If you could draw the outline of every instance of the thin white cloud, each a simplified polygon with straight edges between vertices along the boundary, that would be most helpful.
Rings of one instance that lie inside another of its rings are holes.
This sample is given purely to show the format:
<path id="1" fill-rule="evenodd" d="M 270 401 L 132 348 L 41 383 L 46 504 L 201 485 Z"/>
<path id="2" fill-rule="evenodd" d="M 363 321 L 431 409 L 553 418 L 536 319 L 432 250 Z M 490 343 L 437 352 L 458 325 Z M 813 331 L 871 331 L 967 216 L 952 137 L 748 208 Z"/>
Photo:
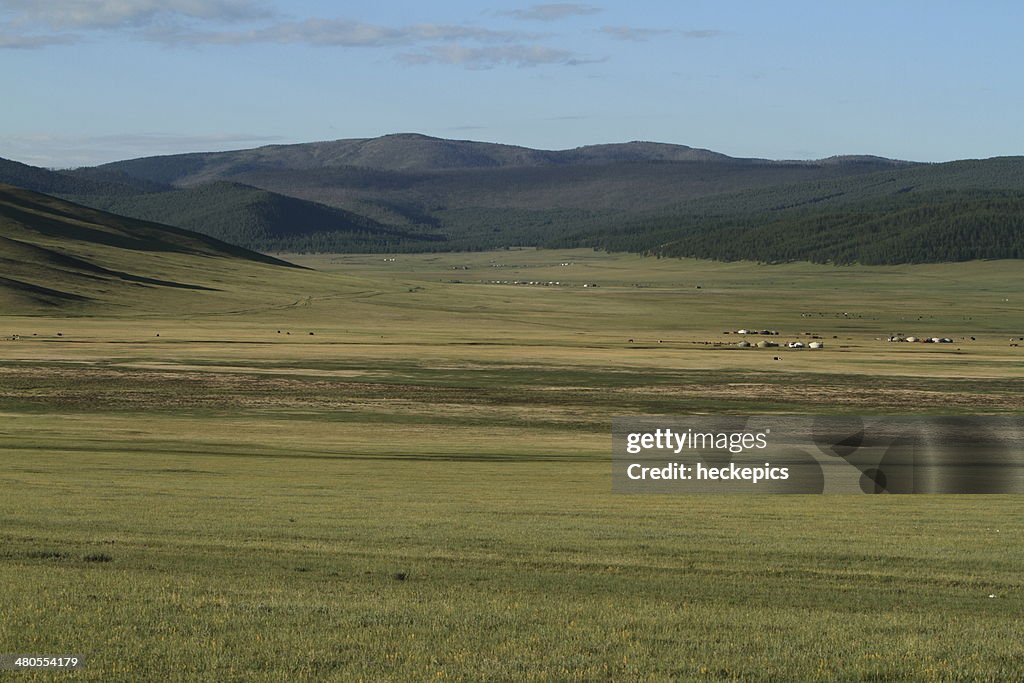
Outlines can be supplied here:
<path id="1" fill-rule="evenodd" d="M 149 39 L 168 44 L 253 44 L 257 43 L 300 44 L 333 47 L 373 47 L 410 46 L 427 42 L 446 42 L 458 40 L 471 40 L 483 42 L 509 42 L 522 39 L 528 35 L 518 32 L 498 31 L 472 26 L 440 24 L 420 24 L 403 27 L 390 27 L 349 20 L 312 18 L 295 22 L 283 22 L 256 29 L 241 31 L 199 31 L 178 27 L 164 27 L 153 29 L 146 34 Z"/>
<path id="2" fill-rule="evenodd" d="M 604 26 L 598 31 L 608 36 L 619 40 L 637 42 L 645 42 L 653 38 L 673 35 L 687 39 L 703 39 L 716 37 L 722 35 L 722 31 L 711 29 L 685 30 L 640 28 L 625 26 Z"/>
<path id="3" fill-rule="evenodd" d="M 531 34 L 515 31 L 498 31 L 471 26 L 457 25 L 417 24 L 408 29 L 409 33 L 423 40 L 442 40 L 446 41 L 460 39 L 470 39 L 482 41 L 499 41 L 520 40 L 525 38 L 540 37 L 536 34 Z"/>
<path id="4" fill-rule="evenodd" d="M 265 3 L 252 0 L 0 0 L 0 15 L 7 15 L 9 22 L 14 25 L 37 24 L 58 30 L 71 29 L 102 29 L 145 26 L 157 20 L 180 19 L 232 22 L 266 19 L 275 14 Z"/>
<path id="5" fill-rule="evenodd" d="M 717 37 L 723 35 L 723 31 L 715 29 L 699 29 L 697 30 L 690 30 L 680 31 L 679 33 L 683 38 L 697 39 L 701 39 Z"/>
<path id="6" fill-rule="evenodd" d="M 503 12 L 502 14 L 516 19 L 532 21 L 555 21 L 575 16 L 585 16 L 599 13 L 604 10 L 597 6 L 579 3 L 548 3 L 546 4 L 536 4 L 524 9 L 520 9 Z"/>
<path id="7" fill-rule="evenodd" d="M 0 49 L 35 49 L 57 45 L 64 45 L 78 42 L 79 38 L 77 35 L 70 34 L 29 35 L 19 34 L 11 34 L 4 32 L 0 32 Z"/>
<path id="8" fill-rule="evenodd" d="M 488 69 L 501 66 L 531 67 L 545 65 L 573 66 L 601 61 L 583 57 L 567 50 L 537 45 L 517 45 L 470 47 L 458 45 L 430 46 L 418 52 L 400 54 L 398 60 L 411 65 L 436 64 L 456 65 L 471 69 Z"/>
<path id="9" fill-rule="evenodd" d="M 187 26 L 206 23 L 226 24 L 267 20 L 275 16 L 274 10 L 260 0 L 0 0 L 0 48 L 35 48 L 80 42 L 84 35 L 75 32 L 128 30 L 138 31 L 157 26 L 172 27 L 182 30 Z"/>
<path id="10" fill-rule="evenodd" d="M 382 25 L 345 18 L 319 18 L 284 19 L 262 0 L 0 0 L 0 48 L 36 48 L 76 42 L 94 32 L 108 37 L 115 33 L 169 46 L 278 44 L 341 48 L 362 48 L 404 50 L 396 59 L 405 64 L 450 64 L 472 69 L 485 69 L 503 66 L 576 65 L 596 61 L 558 47 L 543 44 L 550 35 L 514 30 L 500 30 L 468 24 L 425 23 L 405 25 Z M 601 8 L 577 3 L 540 4 L 513 13 L 516 17 L 548 20 L 598 12 Z"/>
<path id="11" fill-rule="evenodd" d="M 619 40 L 638 42 L 643 42 L 648 40 L 653 37 L 662 36 L 673 32 L 669 29 L 656 29 L 638 28 L 623 26 L 605 26 L 600 29 L 600 32 L 606 35 Z"/>

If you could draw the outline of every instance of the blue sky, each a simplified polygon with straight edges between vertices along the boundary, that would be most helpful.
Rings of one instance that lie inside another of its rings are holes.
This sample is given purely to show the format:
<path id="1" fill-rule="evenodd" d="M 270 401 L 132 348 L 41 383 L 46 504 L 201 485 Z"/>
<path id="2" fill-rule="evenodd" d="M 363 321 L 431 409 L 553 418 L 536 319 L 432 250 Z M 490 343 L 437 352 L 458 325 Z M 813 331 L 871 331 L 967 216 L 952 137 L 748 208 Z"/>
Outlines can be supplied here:
<path id="1" fill-rule="evenodd" d="M 926 161 L 1024 154 L 1024 51 L 1020 37 L 1024 6 L 1016 2 L 763 2 L 682 0 L 675 2 L 342 2 L 247 0 L 0 0 L 0 156 L 35 164 L 62 167 L 148 155 L 412 132 L 557 149 L 607 142 L 653 140 L 707 148 L 736 156 L 819 158 L 837 154 L 867 154 Z"/>

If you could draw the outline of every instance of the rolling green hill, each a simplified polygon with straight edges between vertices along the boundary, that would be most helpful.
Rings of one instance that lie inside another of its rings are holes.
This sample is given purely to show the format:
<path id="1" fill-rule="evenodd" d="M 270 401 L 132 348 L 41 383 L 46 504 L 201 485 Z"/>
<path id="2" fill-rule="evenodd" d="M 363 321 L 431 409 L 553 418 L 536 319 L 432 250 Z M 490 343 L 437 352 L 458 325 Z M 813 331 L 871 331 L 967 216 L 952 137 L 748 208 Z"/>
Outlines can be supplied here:
<path id="1" fill-rule="evenodd" d="M 321 251 L 370 251 L 400 248 L 403 244 L 438 241 L 442 237 L 412 231 L 404 227 L 386 226 L 370 218 L 348 211 L 231 182 L 217 181 L 181 189 L 166 184 L 132 176 L 116 169 L 94 168 L 54 171 L 0 159 L 0 181 L 15 186 L 60 197 L 88 206 L 125 216 L 167 224 L 206 234 L 233 244 L 256 250 Z"/>
<path id="2" fill-rule="evenodd" d="M 0 302 L 6 314 L 58 307 L 72 309 L 98 304 L 116 307 L 145 299 L 158 306 L 175 292 L 217 292 L 237 284 L 240 278 L 254 276 L 273 279 L 278 272 L 296 269 L 291 264 L 178 228 L 121 217 L 8 185 L 0 185 Z"/>
<path id="3" fill-rule="evenodd" d="M 655 210 L 677 206 L 683 201 L 810 182 L 834 181 L 879 171 L 903 168 L 910 164 L 874 157 L 837 157 L 815 162 L 785 162 L 735 158 L 691 147 L 644 142 L 588 146 L 570 150 L 550 151 L 466 141 L 443 140 L 420 135 L 392 135 L 379 138 L 264 147 L 251 150 L 145 158 L 107 164 L 101 169 L 186 188 L 226 180 L 352 211 L 407 234 L 365 245 L 376 250 L 413 251 L 479 249 L 552 244 L 568 236 L 600 231 Z M 247 235 L 215 234 L 255 248 L 353 251 L 364 245 L 341 241 L 254 240 Z M 197 223 L 181 223 L 175 212 L 163 210 L 167 221 L 203 230 Z M 133 201 L 107 204 L 113 210 L 134 212 Z"/>
<path id="4" fill-rule="evenodd" d="M 784 162 L 736 158 L 683 146 L 643 142 L 589 146 L 558 152 L 484 143 L 448 140 L 405 134 L 378 138 L 264 147 L 250 150 L 154 157 L 117 162 L 100 167 L 142 179 L 185 187 L 224 179 L 343 208 L 378 207 L 420 222 L 425 214 L 448 226 L 443 212 L 471 209 L 595 209 L 634 212 L 706 196 L 810 181 L 827 180 L 903 166 L 907 163 L 871 157 L 839 157 L 816 162 Z"/>
<path id="5" fill-rule="evenodd" d="M 312 170 L 345 167 L 365 168 L 384 171 L 427 172 L 451 169 L 479 169 L 509 167 L 536 167 L 632 161 L 699 161 L 718 160 L 739 163 L 753 160 L 736 159 L 707 150 L 678 145 L 647 142 L 595 145 L 560 151 L 541 150 L 509 145 L 460 140 L 448 140 L 417 134 L 394 134 L 370 139 L 352 139 L 285 145 L 272 145 L 253 149 L 225 152 L 184 154 L 143 158 L 111 163 L 103 166 L 156 182 L 189 185 L 264 169 Z"/>
<path id="6" fill-rule="evenodd" d="M 74 198 L 85 204 L 126 216 L 168 223 L 255 250 L 270 251 L 374 251 L 399 248 L 406 242 L 437 241 L 438 237 L 386 226 L 372 219 L 344 210 L 235 183 L 219 181 L 172 191 L 121 196 L 83 196 Z"/>
<path id="7" fill-rule="evenodd" d="M 32 166 L 6 159 L 0 158 L 0 183 L 6 184 L 38 192 L 55 195 L 86 195 L 125 196 L 143 192 L 154 192 L 172 189 L 170 186 L 135 177 L 118 171 L 101 169 L 83 169 L 59 172 Z"/>
<path id="8" fill-rule="evenodd" d="M 302 252 L 397 252 L 475 250 L 522 246 L 583 247 L 730 260 L 896 263 L 1021 257 L 1019 208 L 1024 194 L 1024 157 L 918 164 L 868 156 L 843 156 L 814 161 L 740 159 L 684 146 L 637 142 L 552 151 L 405 134 L 377 138 L 272 146 L 247 150 L 142 158 L 57 174 L 21 165 L 0 166 L 26 186 L 118 213 L 192 229 L 255 250 Z"/>

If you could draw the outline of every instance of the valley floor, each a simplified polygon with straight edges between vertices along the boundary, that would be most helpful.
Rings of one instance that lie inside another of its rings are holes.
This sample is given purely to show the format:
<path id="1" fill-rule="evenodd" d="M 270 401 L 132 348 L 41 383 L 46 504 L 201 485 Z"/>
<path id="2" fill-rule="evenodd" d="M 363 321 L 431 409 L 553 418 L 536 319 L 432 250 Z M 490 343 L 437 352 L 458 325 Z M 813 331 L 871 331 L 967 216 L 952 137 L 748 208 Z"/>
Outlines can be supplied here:
<path id="1" fill-rule="evenodd" d="M 937 414 L 1022 412 L 1024 351 L 1019 262 L 993 262 L 878 268 L 707 263 L 574 251 L 511 250 L 477 254 L 285 256 L 322 273 L 289 272 L 277 291 L 263 281 L 260 297 L 245 297 L 246 281 L 225 279 L 216 305 L 45 313 L 0 317 L 0 452 L 3 462 L 0 653 L 84 653 L 83 680 L 992 680 L 1009 680 L 1024 667 L 1017 622 L 1023 608 L 1024 506 L 1013 496 L 627 496 L 610 493 L 610 420 L 619 415 L 757 413 Z M 739 348 L 739 328 L 778 330 L 777 341 L 821 339 L 825 349 Z M 950 345 L 887 342 L 896 334 L 952 338 Z"/>

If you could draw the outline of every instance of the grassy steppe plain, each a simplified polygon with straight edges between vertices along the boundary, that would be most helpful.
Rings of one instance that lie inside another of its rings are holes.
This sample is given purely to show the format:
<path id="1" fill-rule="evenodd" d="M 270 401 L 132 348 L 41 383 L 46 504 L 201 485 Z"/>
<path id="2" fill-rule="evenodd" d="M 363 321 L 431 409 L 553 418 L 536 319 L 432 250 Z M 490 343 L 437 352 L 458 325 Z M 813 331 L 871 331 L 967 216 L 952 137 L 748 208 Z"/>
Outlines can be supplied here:
<path id="1" fill-rule="evenodd" d="M 656 260 L 579 250 L 430 255 L 292 257 L 321 273 L 251 265 L 210 269 L 203 283 L 218 291 L 145 292 L 108 304 L 0 317 L 0 456 L 3 460 L 0 653 L 85 653 L 88 667 L 67 677 L 82 680 L 937 680 L 1020 680 L 1024 666 L 1020 621 L 1024 608 L 1024 503 L 1009 496 L 613 496 L 608 461 L 612 415 L 708 413 L 1019 413 L 1024 405 L 1024 349 L 1009 344 L 1024 333 L 1020 262 L 864 268 Z M 781 342 L 819 334 L 828 347 L 818 352 L 734 348 L 737 327 L 779 329 Z M 878 339 L 894 332 L 955 338 L 950 345 L 892 344 Z M 556 285 L 490 284 L 494 281 L 560 282 Z"/>

